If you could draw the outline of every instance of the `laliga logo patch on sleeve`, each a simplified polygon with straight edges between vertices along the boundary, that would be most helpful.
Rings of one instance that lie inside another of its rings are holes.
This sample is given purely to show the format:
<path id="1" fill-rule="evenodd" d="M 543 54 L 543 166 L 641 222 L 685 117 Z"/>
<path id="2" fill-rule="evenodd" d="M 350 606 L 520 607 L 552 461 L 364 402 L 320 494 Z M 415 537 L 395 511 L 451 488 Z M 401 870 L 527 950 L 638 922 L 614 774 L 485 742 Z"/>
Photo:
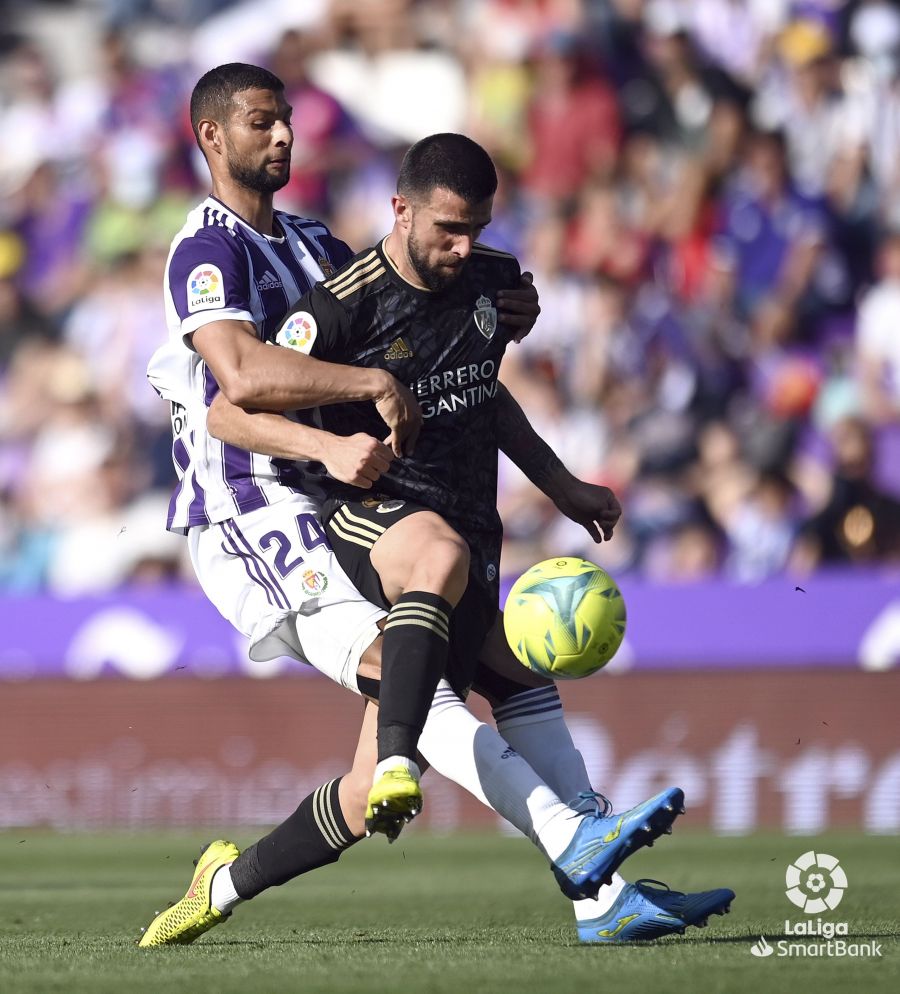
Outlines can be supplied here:
<path id="1" fill-rule="evenodd" d="M 188 311 L 192 313 L 200 310 L 224 307 L 225 302 L 224 283 L 221 271 L 218 267 L 212 264 L 201 264 L 192 271 L 187 281 L 187 297 Z"/>
<path id="2" fill-rule="evenodd" d="M 309 354 L 317 335 L 317 325 L 315 319 L 310 313 L 301 311 L 294 314 L 288 319 L 278 332 L 276 336 L 276 344 Z"/>

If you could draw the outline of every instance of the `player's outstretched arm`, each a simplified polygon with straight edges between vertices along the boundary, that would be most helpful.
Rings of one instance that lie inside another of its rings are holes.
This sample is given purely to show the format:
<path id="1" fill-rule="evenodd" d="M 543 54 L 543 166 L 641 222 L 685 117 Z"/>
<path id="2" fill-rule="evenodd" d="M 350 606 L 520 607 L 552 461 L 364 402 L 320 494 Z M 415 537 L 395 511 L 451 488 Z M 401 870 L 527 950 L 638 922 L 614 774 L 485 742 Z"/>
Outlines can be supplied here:
<path id="1" fill-rule="evenodd" d="M 621 514 L 621 506 L 611 489 L 582 481 L 571 474 L 549 446 L 533 428 L 522 409 L 503 384 L 499 384 L 496 400 L 498 436 L 499 447 L 539 489 L 551 499 L 562 514 L 582 525 L 596 542 L 610 539 Z"/>
<path id="2" fill-rule="evenodd" d="M 390 447 L 363 433 L 344 437 L 294 422 L 279 413 L 246 410 L 230 403 L 220 392 L 213 400 L 208 412 L 207 429 L 211 436 L 243 449 L 278 458 L 293 460 L 311 460 L 322 462 L 333 479 L 369 490 L 388 468 L 393 457 Z"/>
<path id="3" fill-rule="evenodd" d="M 370 400 L 377 403 L 385 398 L 393 398 L 411 422 L 418 418 L 418 405 L 408 390 L 385 370 L 351 366 L 319 360 L 294 350 L 274 348 L 258 338 L 253 323 L 229 320 L 206 324 L 193 333 L 191 344 L 209 366 L 221 390 L 231 402 L 241 407 L 275 411 L 295 410 L 342 402 Z M 406 412 L 407 406 L 415 409 L 414 413 Z"/>
<path id="4" fill-rule="evenodd" d="M 390 432 L 390 443 L 396 455 L 412 451 L 421 426 L 421 408 L 412 392 L 386 370 L 351 366 L 319 360 L 292 349 L 273 347 L 259 340 L 253 323 L 230 320 L 204 325 L 193 334 L 192 345 L 208 365 L 227 400 L 238 407 L 258 411 L 290 411 L 337 403 L 368 400 L 373 402 Z"/>

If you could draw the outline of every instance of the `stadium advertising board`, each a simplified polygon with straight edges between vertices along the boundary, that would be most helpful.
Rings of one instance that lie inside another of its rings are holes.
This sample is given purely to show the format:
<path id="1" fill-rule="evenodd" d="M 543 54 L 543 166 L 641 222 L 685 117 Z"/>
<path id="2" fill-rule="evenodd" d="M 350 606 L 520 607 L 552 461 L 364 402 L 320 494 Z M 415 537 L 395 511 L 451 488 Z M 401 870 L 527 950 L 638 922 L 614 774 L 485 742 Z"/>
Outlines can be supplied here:
<path id="1" fill-rule="evenodd" d="M 311 789 L 348 768 L 362 715 L 359 701 L 323 678 L 228 679 L 202 680 L 182 671 L 171 678 L 139 682 L 124 680 L 39 680 L 6 684 L 0 735 L 0 826 L 106 827 L 270 825 L 280 821 Z M 750 670 L 600 674 L 561 687 L 571 726 L 595 784 L 622 809 L 672 783 L 684 787 L 688 809 L 685 824 L 739 835 L 765 826 L 808 835 L 836 826 L 853 826 L 875 834 L 900 831 L 900 749 L 896 721 L 900 672 L 872 673 L 833 669 L 756 672 Z M 429 773 L 421 825 L 437 832 L 500 825 L 496 816 L 453 785 Z M 223 733 L 197 735 L 198 726 Z"/>

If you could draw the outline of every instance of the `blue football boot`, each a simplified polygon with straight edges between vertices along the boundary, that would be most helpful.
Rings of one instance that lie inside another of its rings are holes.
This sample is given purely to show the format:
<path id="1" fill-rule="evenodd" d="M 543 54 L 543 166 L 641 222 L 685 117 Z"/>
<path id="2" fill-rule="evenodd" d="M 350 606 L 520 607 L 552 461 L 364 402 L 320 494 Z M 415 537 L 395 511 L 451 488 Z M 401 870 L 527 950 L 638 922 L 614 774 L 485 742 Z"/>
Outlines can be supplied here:
<path id="1" fill-rule="evenodd" d="M 611 813 L 611 806 L 607 799 L 597 794 L 605 804 L 596 814 L 586 814 L 567 848 L 552 864 L 553 873 L 563 893 L 571 899 L 594 898 L 602 885 L 611 881 L 612 875 L 626 858 L 644 846 L 652 846 L 655 839 L 664 833 L 669 834 L 675 818 L 684 812 L 684 796 L 681 788 L 671 788 L 621 814 Z"/>
<path id="2" fill-rule="evenodd" d="M 655 880 L 643 879 L 634 884 L 626 884 L 611 908 L 601 917 L 577 922 L 579 940 L 585 943 L 608 943 L 651 940 L 674 934 L 682 934 L 690 926 L 705 927 L 709 916 L 727 914 L 735 895 L 732 890 L 723 888 L 695 893 L 684 893 L 672 890 L 666 885 Z"/>

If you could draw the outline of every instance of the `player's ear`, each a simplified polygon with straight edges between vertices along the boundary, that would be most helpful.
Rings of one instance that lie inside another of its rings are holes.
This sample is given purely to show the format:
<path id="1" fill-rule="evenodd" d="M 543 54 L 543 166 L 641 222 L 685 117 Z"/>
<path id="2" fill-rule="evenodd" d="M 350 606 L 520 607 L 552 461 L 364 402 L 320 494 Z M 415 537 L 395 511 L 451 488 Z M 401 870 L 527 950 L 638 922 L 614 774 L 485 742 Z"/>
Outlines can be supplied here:
<path id="1" fill-rule="evenodd" d="M 209 119 L 202 119 L 197 126 L 199 136 L 204 150 L 212 152 L 220 153 L 222 148 L 222 141 L 221 130 L 217 121 Z"/>
<path id="2" fill-rule="evenodd" d="M 407 229 L 410 226 L 412 218 L 412 210 L 409 202 L 402 194 L 397 194 L 392 197 L 392 207 L 396 224 Z"/>

